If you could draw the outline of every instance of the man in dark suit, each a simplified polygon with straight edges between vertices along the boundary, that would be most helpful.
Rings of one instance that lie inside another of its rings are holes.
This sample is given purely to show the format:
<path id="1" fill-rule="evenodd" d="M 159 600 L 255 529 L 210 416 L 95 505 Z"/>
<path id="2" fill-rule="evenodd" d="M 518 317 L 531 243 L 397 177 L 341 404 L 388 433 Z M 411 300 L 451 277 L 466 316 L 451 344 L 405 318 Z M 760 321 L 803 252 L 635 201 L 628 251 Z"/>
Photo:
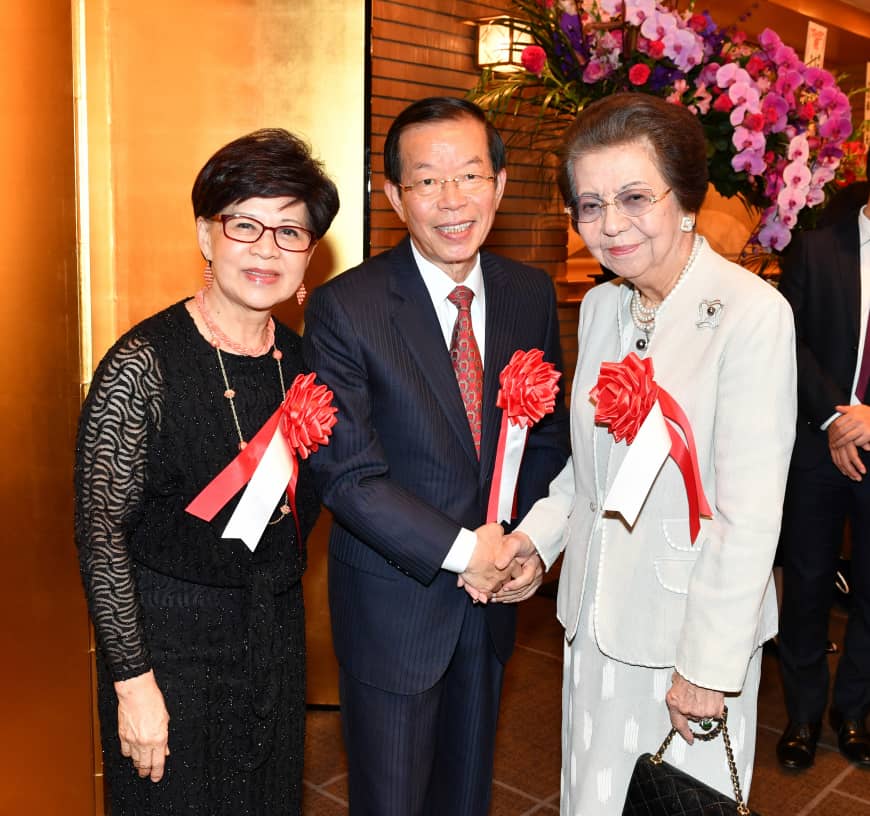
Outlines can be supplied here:
<path id="1" fill-rule="evenodd" d="M 501 418 L 496 402 L 499 374 L 515 350 L 540 348 L 547 360 L 561 367 L 557 314 L 552 283 L 545 273 L 479 249 L 490 229 L 506 183 L 504 142 L 473 103 L 444 97 L 421 100 L 405 109 L 391 126 L 385 145 L 385 194 L 410 233 L 396 247 L 337 277 L 314 293 L 306 313 L 305 362 L 334 393 L 339 416 L 331 441 L 311 463 L 334 523 L 330 540 L 329 591 L 334 644 L 340 667 L 342 718 L 349 768 L 350 813 L 377 816 L 482 816 L 489 809 L 496 724 L 504 664 L 514 648 L 515 606 L 487 602 L 502 585 L 519 589 L 540 580 L 540 560 L 512 561 L 499 524 L 484 525 Z M 567 413 L 561 399 L 555 410 L 530 430 L 517 486 L 517 509 L 520 516 L 543 494 L 568 457 Z"/>
<path id="2" fill-rule="evenodd" d="M 798 365 L 798 426 L 784 508 L 781 550 L 783 565 L 783 596 L 779 640 L 779 651 L 789 723 L 777 746 L 778 762 L 788 769 L 803 769 L 812 765 L 828 696 L 829 677 L 826 649 L 834 581 L 846 517 L 850 520 L 852 535 L 851 608 L 833 690 L 830 720 L 838 736 L 839 751 L 851 762 L 870 766 L 870 740 L 865 723 L 870 706 L 870 478 L 867 474 L 870 457 L 870 339 L 867 322 L 870 303 L 870 201 L 865 207 L 855 206 L 830 226 L 798 236 L 783 265 L 780 290 L 790 303 L 796 320 Z"/>

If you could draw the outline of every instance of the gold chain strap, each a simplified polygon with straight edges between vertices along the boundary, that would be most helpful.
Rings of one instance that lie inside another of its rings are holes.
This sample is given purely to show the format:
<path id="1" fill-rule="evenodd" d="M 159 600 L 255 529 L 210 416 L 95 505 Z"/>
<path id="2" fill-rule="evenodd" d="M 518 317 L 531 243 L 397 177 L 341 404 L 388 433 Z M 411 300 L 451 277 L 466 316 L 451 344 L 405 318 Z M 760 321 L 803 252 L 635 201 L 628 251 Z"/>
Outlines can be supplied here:
<path id="1" fill-rule="evenodd" d="M 751 816 L 751 812 L 744 801 L 731 745 L 730 738 L 726 723 L 728 710 L 726 705 L 723 709 L 722 717 L 716 720 L 716 727 L 711 731 L 703 733 L 692 732 L 694 737 L 703 741 L 709 741 L 715 738 L 721 731 L 725 748 L 726 755 L 739 816 Z M 663 756 L 677 732 L 676 729 L 672 728 L 659 749 L 650 759 L 653 764 L 660 765 L 663 760 Z"/>

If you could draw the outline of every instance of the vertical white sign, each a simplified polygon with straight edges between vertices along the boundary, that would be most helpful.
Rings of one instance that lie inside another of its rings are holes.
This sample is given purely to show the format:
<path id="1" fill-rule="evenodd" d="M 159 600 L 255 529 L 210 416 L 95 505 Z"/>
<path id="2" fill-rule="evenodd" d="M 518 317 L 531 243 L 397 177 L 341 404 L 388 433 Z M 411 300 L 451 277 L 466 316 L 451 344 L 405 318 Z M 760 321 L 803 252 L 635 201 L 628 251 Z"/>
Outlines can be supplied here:
<path id="1" fill-rule="evenodd" d="M 807 32 L 804 61 L 807 65 L 819 68 L 823 68 L 827 33 L 827 28 L 813 21 L 809 21 L 807 25 Z"/>

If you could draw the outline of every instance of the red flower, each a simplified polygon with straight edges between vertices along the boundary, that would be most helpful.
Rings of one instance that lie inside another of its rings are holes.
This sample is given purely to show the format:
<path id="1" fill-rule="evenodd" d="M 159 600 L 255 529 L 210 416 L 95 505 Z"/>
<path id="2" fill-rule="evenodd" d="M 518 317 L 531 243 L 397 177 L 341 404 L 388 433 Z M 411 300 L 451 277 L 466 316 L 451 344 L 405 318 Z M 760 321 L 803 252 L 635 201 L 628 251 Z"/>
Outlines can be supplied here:
<path id="1" fill-rule="evenodd" d="M 633 84 L 637 86 L 645 84 L 649 77 L 651 72 L 649 66 L 643 63 L 633 65 L 628 73 L 629 81 Z"/>
<path id="2" fill-rule="evenodd" d="M 315 373 L 309 373 L 295 378 L 281 406 L 281 428 L 291 448 L 303 459 L 318 450 L 319 445 L 328 444 L 328 438 L 336 421 L 337 408 L 332 405 L 333 393 L 324 385 L 314 385 Z"/>
<path id="3" fill-rule="evenodd" d="M 538 422 L 544 415 L 553 411 L 558 386 L 556 384 L 561 376 L 552 363 L 543 360 L 543 351 L 535 348 L 527 351 L 517 350 L 500 374 L 499 379 L 501 387 L 497 397 L 497 406 L 503 409 L 512 423 L 525 428 Z"/>
<path id="4" fill-rule="evenodd" d="M 761 131 L 763 128 L 765 119 L 761 113 L 752 113 L 746 115 L 742 124 L 743 127 L 749 130 L 756 131 Z"/>
<path id="5" fill-rule="evenodd" d="M 591 400 L 596 403 L 595 424 L 606 425 L 617 442 L 625 437 L 627 445 L 632 443 L 640 427 L 658 397 L 658 387 L 653 378 L 653 366 L 651 358 L 641 359 L 631 352 L 621 363 L 602 362 L 597 384 L 590 393 Z"/>
<path id="6" fill-rule="evenodd" d="M 523 51 L 521 55 L 521 61 L 524 68 L 530 72 L 540 76 L 547 61 L 546 51 L 538 45 L 529 45 Z"/>
<path id="7" fill-rule="evenodd" d="M 756 78 L 763 72 L 766 66 L 766 60 L 757 54 L 753 54 L 745 66 L 745 70 L 749 73 L 751 77 Z"/>
<path id="8" fill-rule="evenodd" d="M 723 93 L 717 97 L 713 104 L 714 109 L 721 112 L 730 112 L 734 105 L 728 94 Z"/>
<path id="9" fill-rule="evenodd" d="M 664 53 L 664 43 L 661 39 L 649 42 L 648 52 L 650 57 L 656 60 L 661 59 Z"/>
<path id="10" fill-rule="evenodd" d="M 705 15 L 697 13 L 691 15 L 688 21 L 688 25 L 697 33 L 702 34 L 706 29 L 709 21 Z"/>

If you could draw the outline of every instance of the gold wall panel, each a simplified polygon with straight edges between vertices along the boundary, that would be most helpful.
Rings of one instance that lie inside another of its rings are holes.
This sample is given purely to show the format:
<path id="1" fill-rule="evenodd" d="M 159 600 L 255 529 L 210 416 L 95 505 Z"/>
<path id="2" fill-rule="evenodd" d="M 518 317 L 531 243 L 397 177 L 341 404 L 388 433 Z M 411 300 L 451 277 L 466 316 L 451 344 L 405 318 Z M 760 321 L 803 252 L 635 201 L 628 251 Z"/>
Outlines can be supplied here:
<path id="1" fill-rule="evenodd" d="M 85 44 L 87 135 L 80 147 L 87 160 L 89 243 L 88 247 L 90 322 L 82 330 L 92 341 L 94 366 L 121 332 L 140 320 L 200 288 L 203 263 L 196 242 L 189 194 L 196 174 L 209 155 L 231 139 L 260 127 L 282 126 L 307 139 L 340 188 L 341 209 L 330 232 L 319 245 L 305 280 L 308 288 L 362 260 L 364 171 L 364 4 L 322 0 L 184 0 L 159 0 L 135 5 L 120 0 L 79 0 Z M 323 704 L 337 703 L 337 668 L 333 657 L 326 600 L 326 536 L 329 520 L 323 517 L 310 541 L 310 565 L 305 581 L 309 644 L 309 701 Z M 276 316 L 301 331 L 303 310 L 293 302 L 280 307 Z"/>
<path id="2" fill-rule="evenodd" d="M 0 646 L 2 650 L 0 742 L 0 813 L 33 816 L 80 816 L 93 813 L 94 794 L 89 697 L 88 623 L 72 535 L 72 469 L 75 426 L 79 406 L 75 196 L 71 38 L 69 4 L 39 0 L 6 1 L 0 21 L 0 97 L 3 101 L 3 126 L 0 130 L 0 174 L 4 189 L 0 209 L 5 256 L 0 304 L 0 402 L 0 517 L 3 523 L 3 589 L 0 595 Z"/>

